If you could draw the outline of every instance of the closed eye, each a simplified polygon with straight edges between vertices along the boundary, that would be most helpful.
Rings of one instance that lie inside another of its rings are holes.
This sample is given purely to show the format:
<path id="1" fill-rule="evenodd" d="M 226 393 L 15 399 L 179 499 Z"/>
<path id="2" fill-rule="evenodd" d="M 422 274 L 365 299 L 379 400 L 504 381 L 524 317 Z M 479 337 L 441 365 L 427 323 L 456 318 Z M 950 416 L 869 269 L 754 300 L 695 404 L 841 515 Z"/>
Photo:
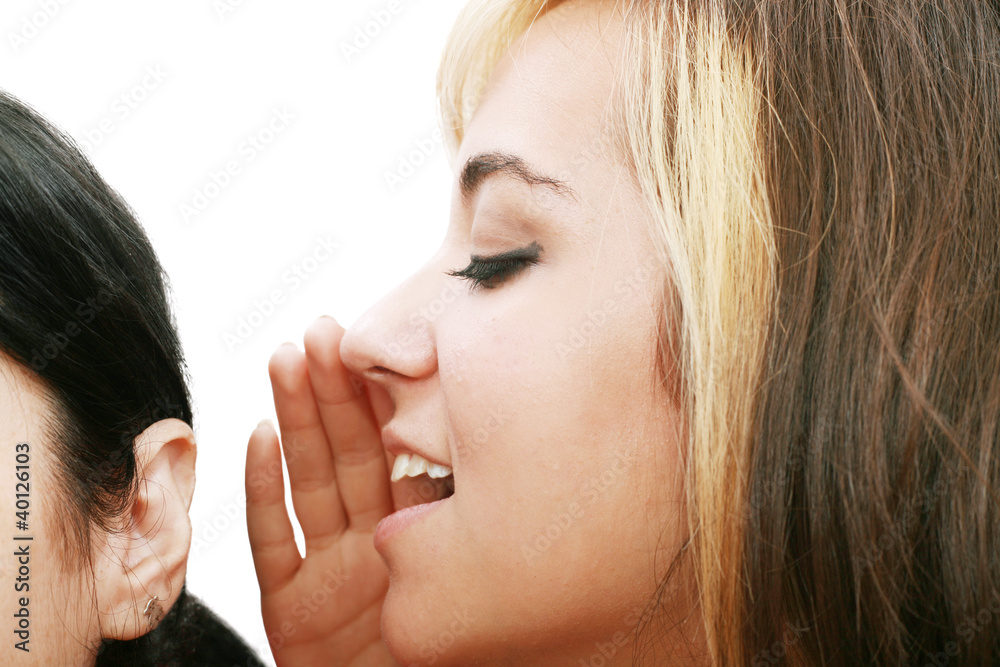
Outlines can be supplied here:
<path id="1" fill-rule="evenodd" d="M 475 292 L 476 288 L 493 289 L 518 273 L 525 268 L 538 262 L 542 247 L 536 242 L 532 242 L 529 246 L 488 257 L 472 256 L 470 263 L 466 268 L 459 270 L 446 272 L 446 274 L 468 280 L 472 283 L 470 292 Z"/>

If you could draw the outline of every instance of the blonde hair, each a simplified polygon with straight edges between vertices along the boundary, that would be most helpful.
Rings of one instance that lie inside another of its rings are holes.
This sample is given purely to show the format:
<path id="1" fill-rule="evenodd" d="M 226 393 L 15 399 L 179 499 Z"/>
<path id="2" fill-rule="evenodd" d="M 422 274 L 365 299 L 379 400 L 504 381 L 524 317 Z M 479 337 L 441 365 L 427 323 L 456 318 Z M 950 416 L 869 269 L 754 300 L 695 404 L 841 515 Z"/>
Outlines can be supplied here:
<path id="1" fill-rule="evenodd" d="M 668 3 L 646 3 L 631 10 L 625 61 L 635 64 L 621 83 L 620 122 L 614 143 L 623 149 L 649 202 L 663 264 L 670 274 L 661 333 L 665 350 L 682 351 L 679 359 L 669 359 L 685 389 L 678 393 L 689 425 L 689 491 L 694 539 L 721 547 L 702 551 L 698 570 L 701 605 L 707 618 L 724 617 L 736 602 L 724 598 L 740 568 L 740 544 L 733 523 L 741 513 L 746 497 L 747 440 L 753 399 L 744 388 L 756 384 L 762 357 L 766 322 L 774 284 L 773 241 L 762 180 L 760 132 L 756 124 L 760 97 L 745 47 L 725 37 L 725 24 L 713 13 L 698 14 Z M 470 3 L 461 14 L 446 47 L 437 82 L 442 124 L 454 155 L 490 73 L 515 38 L 539 16 L 557 4 L 543 0 L 481 0 Z M 732 642 L 730 622 L 708 627 L 711 644 Z"/>
<path id="2" fill-rule="evenodd" d="M 1000 16 L 985 3 L 936 0 L 876 0 L 851 7 L 839 0 L 695 2 L 627 1 L 615 147 L 632 166 L 649 206 L 659 252 L 669 277 L 663 295 L 661 374 L 675 368 L 679 403 L 689 428 L 684 459 L 693 564 L 712 662 L 721 665 L 886 661 L 886 665 L 931 657 L 935 643 L 962 632 L 961 619 L 1000 597 L 1000 567 L 986 556 L 1000 546 L 1000 531 L 989 525 L 986 498 L 998 499 L 1000 391 L 990 372 L 1000 372 L 1000 254 L 995 227 L 1000 211 L 1000 66 Z M 461 14 L 447 43 L 437 80 L 441 123 L 454 156 L 489 76 L 512 43 L 559 0 L 473 0 Z M 1000 652 L 1000 612 L 962 648 L 970 665 Z M 918 503 L 928 513 L 894 548 L 859 562 L 859 554 L 898 526 Z M 950 509 L 926 509 L 925 501 L 947 472 Z M 962 579 L 948 572 L 975 555 L 975 573 Z M 946 584 L 930 583 L 920 565 L 932 566 Z M 912 613 L 927 602 L 940 609 Z"/>

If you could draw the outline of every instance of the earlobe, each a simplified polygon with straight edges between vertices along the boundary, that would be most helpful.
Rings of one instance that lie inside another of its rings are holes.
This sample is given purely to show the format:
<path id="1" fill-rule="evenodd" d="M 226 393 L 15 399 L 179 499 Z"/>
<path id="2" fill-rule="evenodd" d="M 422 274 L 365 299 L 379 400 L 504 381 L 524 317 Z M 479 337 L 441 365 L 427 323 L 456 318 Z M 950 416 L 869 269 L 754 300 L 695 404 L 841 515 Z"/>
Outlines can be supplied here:
<path id="1" fill-rule="evenodd" d="M 101 535 L 94 549 L 96 583 L 102 636 L 109 639 L 128 640 L 141 636 L 152 629 L 174 604 L 183 586 L 191 540 L 191 525 L 188 513 L 194 491 L 196 447 L 193 433 L 189 425 L 179 419 L 165 419 L 150 425 L 135 441 L 138 485 L 135 500 L 126 516 L 121 517 L 120 529 L 114 533 Z"/>

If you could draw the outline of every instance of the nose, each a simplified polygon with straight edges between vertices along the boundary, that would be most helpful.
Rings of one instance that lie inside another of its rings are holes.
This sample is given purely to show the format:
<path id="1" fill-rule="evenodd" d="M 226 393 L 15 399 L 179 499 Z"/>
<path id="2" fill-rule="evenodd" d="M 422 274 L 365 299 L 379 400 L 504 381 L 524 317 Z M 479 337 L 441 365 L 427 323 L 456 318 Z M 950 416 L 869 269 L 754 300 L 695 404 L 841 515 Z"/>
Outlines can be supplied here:
<path id="1" fill-rule="evenodd" d="M 435 284 L 438 292 L 443 287 L 444 273 L 432 268 L 433 260 L 384 296 L 361 316 L 343 335 L 340 346 L 340 352 L 343 363 L 353 373 L 388 389 L 393 380 L 402 377 L 414 379 L 430 376 L 437 370 L 437 358 L 432 319 L 427 316 L 429 303 L 434 300 Z"/>

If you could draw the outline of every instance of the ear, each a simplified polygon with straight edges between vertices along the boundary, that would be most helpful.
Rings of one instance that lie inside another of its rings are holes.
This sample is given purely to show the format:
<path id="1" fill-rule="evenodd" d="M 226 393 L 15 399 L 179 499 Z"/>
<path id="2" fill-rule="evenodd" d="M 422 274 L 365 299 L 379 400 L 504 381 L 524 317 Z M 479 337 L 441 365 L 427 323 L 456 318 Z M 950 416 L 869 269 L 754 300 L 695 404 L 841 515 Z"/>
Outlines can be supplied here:
<path id="1" fill-rule="evenodd" d="M 191 540 L 191 525 L 188 513 L 195 484 L 196 443 L 191 427 L 183 421 L 172 418 L 155 422 L 135 439 L 137 466 L 138 492 L 133 505 L 121 518 L 118 531 L 101 535 L 95 542 L 93 554 L 96 592 L 101 633 L 104 638 L 123 640 L 135 639 L 152 629 L 176 601 L 184 583 Z M 150 615 L 143 615 L 154 595 L 158 599 L 150 608 Z"/>

